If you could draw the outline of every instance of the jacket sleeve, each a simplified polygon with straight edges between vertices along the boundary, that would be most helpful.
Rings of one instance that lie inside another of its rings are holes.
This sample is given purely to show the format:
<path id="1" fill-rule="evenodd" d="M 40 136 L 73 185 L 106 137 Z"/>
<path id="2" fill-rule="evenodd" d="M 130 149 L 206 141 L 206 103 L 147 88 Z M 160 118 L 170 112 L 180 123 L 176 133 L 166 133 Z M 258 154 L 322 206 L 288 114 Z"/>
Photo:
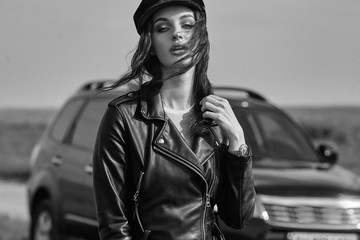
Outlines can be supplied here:
<path id="1" fill-rule="evenodd" d="M 93 157 L 93 181 L 95 202 L 100 239 L 105 240 L 111 239 L 132 240 L 131 231 L 128 218 L 130 196 L 128 186 L 132 186 L 128 182 L 128 166 L 126 162 L 126 150 L 124 126 L 124 122 L 122 121 L 121 112 L 115 107 L 110 106 L 105 113 L 99 127 Z"/>
<path id="2" fill-rule="evenodd" d="M 228 226 L 235 228 L 243 228 L 244 226 L 253 216 L 255 205 L 255 195 L 254 183 L 252 175 L 252 157 L 245 158 L 243 157 L 239 157 L 225 150 L 224 157 L 222 160 L 222 170 L 223 172 L 221 181 L 222 181 L 221 186 L 224 194 L 218 203 L 217 202 L 219 215 Z"/>

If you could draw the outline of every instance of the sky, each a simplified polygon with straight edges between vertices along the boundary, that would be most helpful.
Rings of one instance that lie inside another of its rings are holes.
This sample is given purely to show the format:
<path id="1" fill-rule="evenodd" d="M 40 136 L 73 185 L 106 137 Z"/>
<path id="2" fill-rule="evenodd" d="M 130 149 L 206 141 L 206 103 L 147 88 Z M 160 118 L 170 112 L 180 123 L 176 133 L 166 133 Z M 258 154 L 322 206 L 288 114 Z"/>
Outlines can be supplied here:
<path id="1" fill-rule="evenodd" d="M 222 85 L 248 88 L 259 92 L 275 104 L 309 106 L 360 105 L 360 1 L 356 0 L 205 0 L 211 48 L 209 70 L 209 77 L 213 85 Z M 0 0 L 0 108 L 29 108 L 58 107 L 83 84 L 89 81 L 108 79 L 117 79 L 127 71 L 132 52 L 137 45 L 138 37 L 133 23 L 132 16 L 140 0 L 52 0 Z"/>

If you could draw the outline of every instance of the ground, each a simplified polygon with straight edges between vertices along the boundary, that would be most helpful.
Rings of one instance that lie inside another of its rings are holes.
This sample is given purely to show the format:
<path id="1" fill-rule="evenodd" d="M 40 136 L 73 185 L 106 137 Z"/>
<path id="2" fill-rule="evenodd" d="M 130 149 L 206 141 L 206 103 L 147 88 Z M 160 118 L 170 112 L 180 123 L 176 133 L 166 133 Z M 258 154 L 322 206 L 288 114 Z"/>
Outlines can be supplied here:
<path id="1" fill-rule="evenodd" d="M 5 181 L 0 181 L 0 214 L 10 216 L 8 217 L 21 220 L 28 221 L 29 219 L 28 209 L 26 199 L 27 199 L 26 192 L 26 183 L 21 183 Z"/>

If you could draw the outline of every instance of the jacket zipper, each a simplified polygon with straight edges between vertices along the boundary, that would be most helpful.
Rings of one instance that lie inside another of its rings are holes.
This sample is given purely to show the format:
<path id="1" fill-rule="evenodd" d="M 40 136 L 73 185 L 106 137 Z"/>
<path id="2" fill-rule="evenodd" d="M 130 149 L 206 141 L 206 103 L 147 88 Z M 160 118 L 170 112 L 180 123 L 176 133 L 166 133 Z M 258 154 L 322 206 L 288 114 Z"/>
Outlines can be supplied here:
<path id="1" fill-rule="evenodd" d="M 213 186 L 215 182 L 215 180 L 211 183 L 210 188 L 208 188 L 208 184 L 205 178 L 201 172 L 195 167 L 194 167 L 190 164 L 185 163 L 181 162 L 181 163 L 187 166 L 196 172 L 200 174 L 199 175 L 204 181 L 206 185 L 206 186 L 205 205 L 202 220 L 202 224 L 201 228 L 202 234 L 202 239 L 205 239 L 205 219 L 207 208 L 211 207 L 210 196 L 211 191 Z M 170 154 L 169 154 L 167 150 L 161 148 L 164 154 L 170 157 L 175 160 L 180 162 L 177 158 L 175 158 Z M 155 145 L 154 148 L 155 149 L 161 149 Z"/>
<path id="2" fill-rule="evenodd" d="M 141 171 L 140 172 L 139 180 L 137 185 L 135 194 L 134 194 L 132 199 L 135 203 L 135 215 L 137 219 L 139 225 L 143 233 L 144 233 L 144 229 L 141 223 L 139 214 L 138 210 L 139 200 L 140 187 L 141 187 L 142 180 L 144 173 L 145 172 Z"/>
<path id="3" fill-rule="evenodd" d="M 136 191 L 133 197 L 133 201 L 138 202 L 138 198 L 140 190 L 142 180 L 144 173 L 143 171 L 140 171 L 140 174 L 138 182 L 136 189 Z"/>
<path id="4" fill-rule="evenodd" d="M 208 184 L 206 182 L 206 188 L 207 190 L 205 200 L 205 205 L 203 214 L 202 225 L 202 232 L 203 239 L 206 239 L 205 229 L 206 213 L 209 207 L 210 209 L 211 205 L 211 200 L 210 202 L 211 196 L 211 191 L 214 185 L 215 181 L 215 177 L 213 175 L 213 180 L 210 186 L 210 188 L 208 188 Z"/>
<path id="5" fill-rule="evenodd" d="M 206 214 L 208 210 L 211 206 L 211 192 L 214 185 L 216 181 L 216 174 L 214 171 L 212 177 L 212 181 L 209 188 L 207 182 L 206 183 L 206 189 L 205 204 L 203 216 L 202 228 L 203 234 L 203 239 L 206 239 L 205 227 L 206 219 Z M 212 167 L 214 167 L 213 165 Z"/>

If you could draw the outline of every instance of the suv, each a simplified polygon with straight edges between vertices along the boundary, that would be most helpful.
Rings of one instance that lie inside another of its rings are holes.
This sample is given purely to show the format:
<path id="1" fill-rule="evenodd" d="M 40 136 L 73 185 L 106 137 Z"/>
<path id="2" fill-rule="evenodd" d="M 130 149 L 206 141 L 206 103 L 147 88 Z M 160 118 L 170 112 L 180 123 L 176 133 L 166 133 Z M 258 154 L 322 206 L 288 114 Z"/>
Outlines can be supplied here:
<path id="1" fill-rule="evenodd" d="M 330 145 L 320 144 L 315 145 L 305 132 L 283 111 L 271 104 L 260 94 L 246 89 L 223 87 L 216 87 L 216 93 L 228 99 L 244 130 L 248 144 L 253 148 L 253 171 L 257 196 L 256 207 L 254 217 L 243 230 L 233 229 L 220 222 L 227 240 L 240 239 L 337 240 L 358 240 L 360 233 L 360 180 L 356 175 L 337 165 L 337 154 Z M 120 95 L 125 94 L 132 90 L 132 86 L 105 92 L 100 90 L 112 82 L 105 81 L 87 83 L 67 101 L 48 126 L 32 153 L 31 160 L 31 176 L 28 183 L 28 201 L 31 218 L 30 236 L 32 240 L 49 239 L 62 239 L 67 236 L 74 236 L 89 239 L 98 239 L 96 218 L 92 186 L 92 155 L 97 129 L 108 102 Z"/>

